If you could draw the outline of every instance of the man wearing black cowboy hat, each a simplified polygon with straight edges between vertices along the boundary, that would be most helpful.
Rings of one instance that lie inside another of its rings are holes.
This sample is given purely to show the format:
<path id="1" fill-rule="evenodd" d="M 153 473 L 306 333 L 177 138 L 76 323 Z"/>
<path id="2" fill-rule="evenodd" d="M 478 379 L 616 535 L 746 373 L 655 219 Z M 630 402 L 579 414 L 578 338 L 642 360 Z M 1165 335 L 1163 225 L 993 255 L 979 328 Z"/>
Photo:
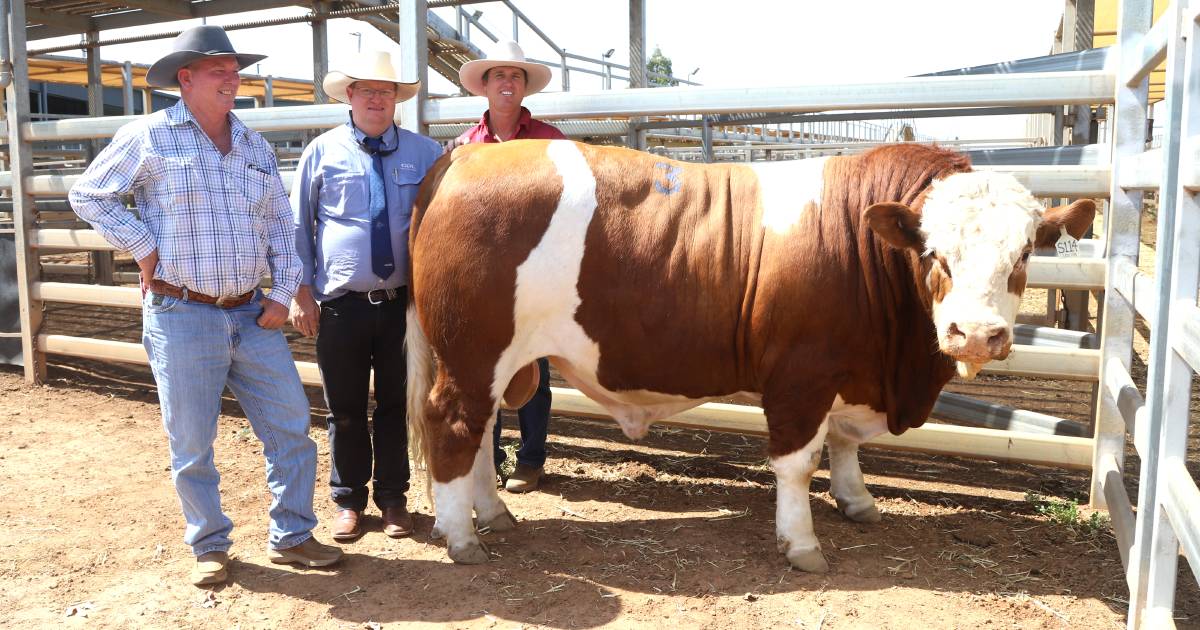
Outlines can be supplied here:
<path id="1" fill-rule="evenodd" d="M 271 146 L 231 113 L 240 82 L 238 71 L 264 56 L 237 53 L 221 27 L 200 25 L 177 36 L 173 51 L 152 65 L 146 76 L 151 86 L 179 88 L 182 99 L 178 104 L 123 127 L 69 192 L 74 210 L 118 249 L 129 251 L 139 264 L 143 294 L 143 340 L 158 387 L 163 420 L 170 448 L 172 475 L 186 521 L 184 539 L 198 558 L 190 577 L 196 586 L 225 582 L 232 522 L 222 511 L 213 448 L 223 389 L 228 386 L 240 402 L 255 433 L 263 442 L 272 499 L 267 554 L 272 562 L 324 567 L 339 560 L 342 551 L 312 539 L 316 446 L 307 434 L 310 409 L 286 341 L 281 332 L 303 268 L 295 252 L 291 213 Z M 120 197 L 131 192 L 139 209 L 137 217 L 125 209 Z M 272 279 L 272 291 L 265 296 L 257 286 L 268 273 Z"/>

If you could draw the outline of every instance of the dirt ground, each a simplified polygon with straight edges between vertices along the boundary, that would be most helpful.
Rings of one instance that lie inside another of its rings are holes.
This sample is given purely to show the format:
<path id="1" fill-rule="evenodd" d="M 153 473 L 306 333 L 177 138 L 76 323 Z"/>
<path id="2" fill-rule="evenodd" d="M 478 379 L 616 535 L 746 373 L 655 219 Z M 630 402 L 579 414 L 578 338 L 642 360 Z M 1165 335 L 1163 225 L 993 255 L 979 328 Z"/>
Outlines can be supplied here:
<path id="1" fill-rule="evenodd" d="M 611 423 L 554 418 L 544 491 L 504 497 L 521 522 L 516 533 L 484 536 L 495 554 L 488 566 L 457 566 L 448 561 L 442 543 L 428 539 L 432 520 L 419 490 L 409 492 L 418 514 L 416 536 L 400 541 L 383 536 L 376 517 L 364 538 L 345 546 L 346 559 L 333 570 L 303 570 L 269 564 L 265 556 L 267 495 L 260 447 L 232 399 L 226 405 L 216 446 L 225 508 L 236 524 L 230 585 L 210 591 L 194 588 L 185 581 L 193 557 L 181 542 L 182 523 L 172 486 L 153 384 L 144 367 L 62 359 L 53 361 L 46 386 L 28 386 L 16 368 L 0 368 L 0 477 L 8 490 L 0 507 L 4 536 L 0 575 L 0 627 L 132 628 L 369 628 L 419 624 L 464 627 L 728 627 L 732 622 L 744 628 L 1111 628 L 1123 625 L 1126 592 L 1112 534 L 1069 527 L 1040 514 L 1026 492 L 1065 499 L 1082 498 L 1088 488 L 1085 474 L 1047 468 L 865 450 L 862 465 L 885 518 L 878 526 L 850 523 L 835 511 L 824 469 L 813 483 L 814 524 L 833 568 L 829 575 L 817 576 L 792 572 L 774 546 L 774 479 L 765 463 L 763 440 L 737 435 L 660 428 L 642 443 L 630 444 Z M 1185 628 L 1200 618 L 1200 598 L 1188 575 L 1182 573 L 1178 624 Z M 328 452 L 322 427 L 319 392 L 313 389 L 313 437 L 320 447 L 319 479 L 328 479 Z M 326 520 L 333 512 L 324 491 L 318 490 L 318 514 Z"/>

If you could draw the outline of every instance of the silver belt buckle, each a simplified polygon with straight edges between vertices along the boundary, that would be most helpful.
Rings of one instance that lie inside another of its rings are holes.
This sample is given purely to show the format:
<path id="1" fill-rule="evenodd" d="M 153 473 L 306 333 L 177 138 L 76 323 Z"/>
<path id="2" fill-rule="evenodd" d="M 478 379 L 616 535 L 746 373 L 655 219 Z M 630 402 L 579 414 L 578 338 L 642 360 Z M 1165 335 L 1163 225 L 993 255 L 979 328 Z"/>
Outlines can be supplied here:
<path id="1" fill-rule="evenodd" d="M 229 308 L 233 306 L 239 296 L 224 296 L 224 295 L 217 298 L 215 302 L 215 305 L 221 308 Z"/>
<path id="2" fill-rule="evenodd" d="M 386 288 L 382 289 L 376 289 L 367 292 L 367 298 L 370 304 L 375 305 L 379 305 L 387 301 L 395 299 L 397 295 L 398 289 L 390 288 Z M 381 292 L 384 297 L 378 301 L 374 300 L 372 296 L 375 292 Z"/>

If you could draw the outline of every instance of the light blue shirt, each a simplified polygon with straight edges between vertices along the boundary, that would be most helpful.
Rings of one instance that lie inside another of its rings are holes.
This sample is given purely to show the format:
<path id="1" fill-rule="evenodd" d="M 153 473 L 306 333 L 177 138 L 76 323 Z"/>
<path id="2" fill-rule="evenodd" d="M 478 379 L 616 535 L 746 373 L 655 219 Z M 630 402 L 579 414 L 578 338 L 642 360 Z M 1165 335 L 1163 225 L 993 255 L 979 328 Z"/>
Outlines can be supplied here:
<path id="1" fill-rule="evenodd" d="M 413 203 L 420 183 L 428 170 L 443 152 L 441 145 L 430 139 L 393 126 L 383 136 L 383 150 L 399 149 L 383 157 L 384 182 L 375 175 L 372 158 L 361 143 L 365 135 L 349 122 L 322 134 L 306 147 L 297 166 L 291 196 L 296 232 L 296 250 L 303 267 L 302 284 L 310 285 L 318 302 L 333 299 L 351 291 L 363 292 L 383 288 L 399 288 L 406 284 L 409 271 L 408 234 Z M 393 253 L 396 260 L 395 272 L 384 281 L 372 271 L 370 226 L 371 218 L 382 210 L 385 184 Z"/>

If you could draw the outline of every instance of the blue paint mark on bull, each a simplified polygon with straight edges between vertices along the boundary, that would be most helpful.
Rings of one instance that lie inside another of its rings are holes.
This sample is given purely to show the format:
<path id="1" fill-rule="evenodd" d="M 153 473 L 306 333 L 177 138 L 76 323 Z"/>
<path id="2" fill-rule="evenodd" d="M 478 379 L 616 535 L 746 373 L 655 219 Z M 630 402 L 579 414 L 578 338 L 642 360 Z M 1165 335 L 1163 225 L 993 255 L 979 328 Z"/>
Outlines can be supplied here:
<path id="1" fill-rule="evenodd" d="M 666 183 L 655 180 L 655 188 L 658 193 L 669 195 L 680 191 L 681 185 L 678 178 L 682 171 L 681 167 L 672 165 L 667 163 L 656 163 L 655 168 L 663 170 Z"/>

